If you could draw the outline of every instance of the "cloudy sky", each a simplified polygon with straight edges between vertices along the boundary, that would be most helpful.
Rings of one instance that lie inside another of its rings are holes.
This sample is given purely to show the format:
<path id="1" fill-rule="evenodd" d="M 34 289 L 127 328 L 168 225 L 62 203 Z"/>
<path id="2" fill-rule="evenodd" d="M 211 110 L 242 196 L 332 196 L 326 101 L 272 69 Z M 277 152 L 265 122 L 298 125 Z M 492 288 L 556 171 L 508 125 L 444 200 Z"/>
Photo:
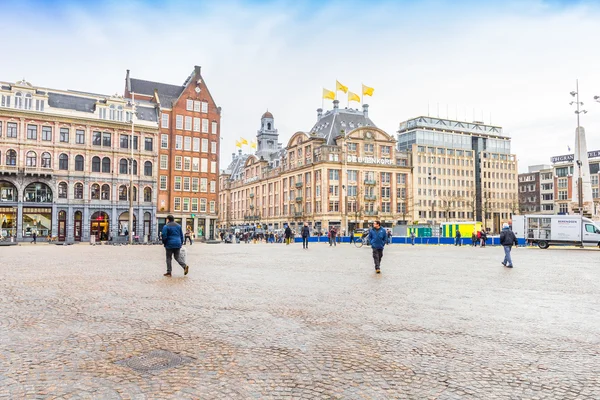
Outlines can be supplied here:
<path id="1" fill-rule="evenodd" d="M 575 78 L 579 78 L 581 99 L 588 114 L 582 116 L 582 125 L 586 127 L 589 150 L 600 149 L 600 103 L 593 102 L 593 95 L 600 95 L 600 2 L 572 1 L 357 1 L 122 1 L 0 1 L 4 36 L 0 80 L 13 81 L 25 78 L 35 85 L 113 94 L 123 92 L 126 68 L 137 78 L 181 84 L 196 64 L 202 66 L 203 76 L 218 104 L 222 107 L 222 166 L 229 162 L 237 137 L 253 138 L 266 108 L 273 112 L 283 145 L 296 130 L 310 130 L 316 119 L 316 109 L 321 106 L 322 86 L 333 90 L 336 79 L 358 92 L 362 82 L 375 88 L 374 96 L 368 99 L 372 121 L 391 134 L 397 130 L 398 122 L 420 115 L 427 115 L 490 122 L 504 127 L 505 134 L 511 136 L 522 172 L 530 164 L 549 163 L 549 156 L 567 154 L 567 146 L 573 146 L 576 123 L 569 92 L 575 89 Z"/>

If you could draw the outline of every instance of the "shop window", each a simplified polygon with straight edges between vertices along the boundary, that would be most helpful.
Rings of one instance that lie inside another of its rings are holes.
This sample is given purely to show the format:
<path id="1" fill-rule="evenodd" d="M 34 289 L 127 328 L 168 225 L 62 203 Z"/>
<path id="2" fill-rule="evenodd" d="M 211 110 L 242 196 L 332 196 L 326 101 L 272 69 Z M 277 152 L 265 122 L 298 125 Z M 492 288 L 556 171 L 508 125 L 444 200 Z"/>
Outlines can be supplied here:
<path id="1" fill-rule="evenodd" d="M 99 184 L 93 184 L 91 187 L 91 192 L 90 190 L 91 197 L 89 197 L 93 200 L 99 200 L 100 198 L 100 188 Z"/>
<path id="2" fill-rule="evenodd" d="M 42 183 L 32 183 L 25 188 L 24 195 L 24 202 L 48 203 L 52 203 L 52 190 L 46 184 Z"/>
<path id="3" fill-rule="evenodd" d="M 108 184 L 104 184 L 102 185 L 101 194 L 101 199 L 104 200 L 110 200 L 110 187 Z"/>
<path id="4" fill-rule="evenodd" d="M 76 183 L 74 186 L 74 198 L 77 199 L 83 199 L 83 184 L 81 183 Z"/>
<path id="5" fill-rule="evenodd" d="M 66 199 L 68 196 L 68 186 L 66 182 L 60 182 L 58 186 L 58 198 Z"/>
<path id="6" fill-rule="evenodd" d="M 4 181 L 0 181 L 0 202 L 16 202 L 17 200 L 17 191 L 16 187 L 12 184 L 8 182 Z"/>

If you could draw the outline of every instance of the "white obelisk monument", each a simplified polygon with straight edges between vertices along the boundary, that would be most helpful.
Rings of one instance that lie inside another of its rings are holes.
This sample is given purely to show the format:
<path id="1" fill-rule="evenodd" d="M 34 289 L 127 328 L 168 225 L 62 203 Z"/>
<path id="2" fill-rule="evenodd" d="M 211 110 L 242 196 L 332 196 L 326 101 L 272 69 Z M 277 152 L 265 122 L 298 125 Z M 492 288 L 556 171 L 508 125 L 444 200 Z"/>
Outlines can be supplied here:
<path id="1" fill-rule="evenodd" d="M 592 191 L 587 146 L 585 134 L 585 129 L 582 127 L 577 127 L 575 137 L 574 160 L 574 165 L 572 185 L 572 189 L 574 206 L 580 214 L 587 213 L 594 214 Z M 582 210 L 578 209 L 582 206 Z"/>

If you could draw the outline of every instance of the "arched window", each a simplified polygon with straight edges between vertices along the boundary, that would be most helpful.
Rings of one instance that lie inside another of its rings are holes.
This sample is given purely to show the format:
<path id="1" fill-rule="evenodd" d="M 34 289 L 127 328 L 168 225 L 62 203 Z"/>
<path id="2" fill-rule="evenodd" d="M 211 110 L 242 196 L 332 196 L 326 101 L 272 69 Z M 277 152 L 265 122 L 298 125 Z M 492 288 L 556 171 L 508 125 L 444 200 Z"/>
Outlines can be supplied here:
<path id="1" fill-rule="evenodd" d="M 26 155 L 26 166 L 29 167 L 36 167 L 37 165 L 37 154 L 33 151 L 28 151 Z"/>
<path id="2" fill-rule="evenodd" d="M 136 175 L 138 174 L 138 165 L 136 160 L 133 160 L 133 174 Z"/>
<path id="3" fill-rule="evenodd" d="M 144 164 L 144 175 L 147 176 L 152 176 L 152 164 L 150 161 L 146 161 Z"/>
<path id="4" fill-rule="evenodd" d="M 83 184 L 81 183 L 76 183 L 74 186 L 74 198 L 77 199 L 83 199 Z"/>
<path id="5" fill-rule="evenodd" d="M 122 174 L 127 174 L 128 172 L 128 164 L 127 160 L 123 158 L 123 159 L 120 160 L 119 165 L 119 173 Z"/>
<path id="6" fill-rule="evenodd" d="M 119 188 L 119 200 L 123 201 L 128 199 L 128 195 L 127 194 L 128 190 L 126 185 L 121 185 Z"/>
<path id="7" fill-rule="evenodd" d="M 99 157 L 98 156 L 94 156 L 92 159 L 92 172 L 100 172 L 101 170 L 101 161 Z"/>
<path id="8" fill-rule="evenodd" d="M 9 166 L 16 166 L 17 156 L 17 154 L 15 150 L 8 150 L 6 153 L 6 165 Z"/>
<path id="9" fill-rule="evenodd" d="M 15 95 L 15 108 L 19 108 L 19 109 L 23 108 L 23 96 L 21 92 L 17 92 Z"/>
<path id="10" fill-rule="evenodd" d="M 105 173 L 110 173 L 111 171 L 110 159 L 108 157 L 104 157 L 102 160 L 102 172 Z"/>
<path id="11" fill-rule="evenodd" d="M 32 95 L 28 93 L 25 96 L 25 104 L 24 108 L 27 110 L 30 110 L 32 107 Z"/>
<path id="12" fill-rule="evenodd" d="M 114 105 L 110 105 L 109 110 L 109 119 L 111 120 L 115 120 L 115 107 Z"/>
<path id="13" fill-rule="evenodd" d="M 103 184 L 101 190 L 101 199 L 104 200 L 110 200 L 110 186 L 107 184 Z"/>
<path id="14" fill-rule="evenodd" d="M 117 109 L 117 113 L 116 118 L 118 121 L 122 121 L 123 119 L 123 106 L 118 106 Z"/>
<path id="15" fill-rule="evenodd" d="M 58 198 L 62 198 L 64 199 L 68 198 L 68 186 L 66 182 L 60 182 L 58 186 Z"/>
<path id="16" fill-rule="evenodd" d="M 137 192 L 137 188 L 135 185 L 133 188 L 133 200 L 136 201 L 138 200 Z"/>
<path id="17" fill-rule="evenodd" d="M 59 155 L 59 170 L 68 170 L 69 163 L 69 159 L 67 154 L 63 153 Z"/>
<path id="18" fill-rule="evenodd" d="M 46 152 L 43 152 L 41 158 L 41 164 L 42 168 L 51 168 L 51 157 L 50 153 Z"/>
<path id="19" fill-rule="evenodd" d="M 75 158 L 75 171 L 84 171 L 84 157 L 81 155 L 77 155 Z M 96 172 L 98 172 L 97 170 Z"/>
<path id="20" fill-rule="evenodd" d="M 30 183 L 25 189 L 24 194 L 24 202 L 47 203 L 52 203 L 52 190 L 45 183 Z"/>
<path id="21" fill-rule="evenodd" d="M 267 123 L 267 130 L 271 130 L 271 123 Z"/>
<path id="22" fill-rule="evenodd" d="M 99 200 L 100 198 L 100 185 L 98 184 L 92 184 L 90 194 L 91 192 L 91 197 L 89 197 L 93 200 Z"/>
<path id="23" fill-rule="evenodd" d="M 6 181 L 0 181 L 0 202 L 14 202 L 18 201 L 17 196 L 17 189 L 13 184 Z M 0 220 L 0 224 L 2 224 L 2 220 Z"/>
<path id="24" fill-rule="evenodd" d="M 149 187 L 145 187 L 144 190 L 144 202 L 151 202 L 152 200 L 152 189 Z"/>

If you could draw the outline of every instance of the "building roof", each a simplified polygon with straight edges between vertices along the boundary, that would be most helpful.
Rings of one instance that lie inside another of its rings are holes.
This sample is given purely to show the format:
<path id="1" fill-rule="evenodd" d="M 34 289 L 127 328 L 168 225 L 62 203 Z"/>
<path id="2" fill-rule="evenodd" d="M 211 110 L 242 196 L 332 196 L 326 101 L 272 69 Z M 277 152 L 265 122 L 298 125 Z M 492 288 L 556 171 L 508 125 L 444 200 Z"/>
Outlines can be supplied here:
<path id="1" fill-rule="evenodd" d="M 48 95 L 48 105 L 51 107 L 58 108 L 69 109 L 77 111 L 93 113 L 95 111 L 95 107 L 97 100 L 96 98 L 93 98 L 78 96 L 49 92 Z"/>
<path id="2" fill-rule="evenodd" d="M 167 108 L 171 108 L 173 103 L 181 94 L 185 88 L 185 86 L 180 86 L 156 82 L 132 78 L 130 78 L 131 86 L 130 92 L 153 96 L 156 88 L 158 90 L 161 106 Z"/>
<path id="3" fill-rule="evenodd" d="M 237 180 L 241 178 L 241 174 L 244 170 L 245 161 L 252 155 L 248 154 L 235 154 L 234 152 L 232 161 L 226 169 L 224 173 L 230 174 L 230 180 Z"/>
<path id="4" fill-rule="evenodd" d="M 269 118 L 273 119 L 274 118 L 272 113 L 271 113 L 267 110 L 262 116 L 261 118 Z"/>
<path id="5" fill-rule="evenodd" d="M 376 127 L 372 120 L 366 116 L 364 111 L 346 108 L 342 109 L 335 108 L 332 110 L 328 111 L 323 115 L 320 118 L 309 132 L 314 133 L 319 137 L 325 138 L 328 145 L 335 145 L 335 137 L 339 136 L 342 129 L 347 134 L 353 130 L 358 128 L 367 126 Z"/>

